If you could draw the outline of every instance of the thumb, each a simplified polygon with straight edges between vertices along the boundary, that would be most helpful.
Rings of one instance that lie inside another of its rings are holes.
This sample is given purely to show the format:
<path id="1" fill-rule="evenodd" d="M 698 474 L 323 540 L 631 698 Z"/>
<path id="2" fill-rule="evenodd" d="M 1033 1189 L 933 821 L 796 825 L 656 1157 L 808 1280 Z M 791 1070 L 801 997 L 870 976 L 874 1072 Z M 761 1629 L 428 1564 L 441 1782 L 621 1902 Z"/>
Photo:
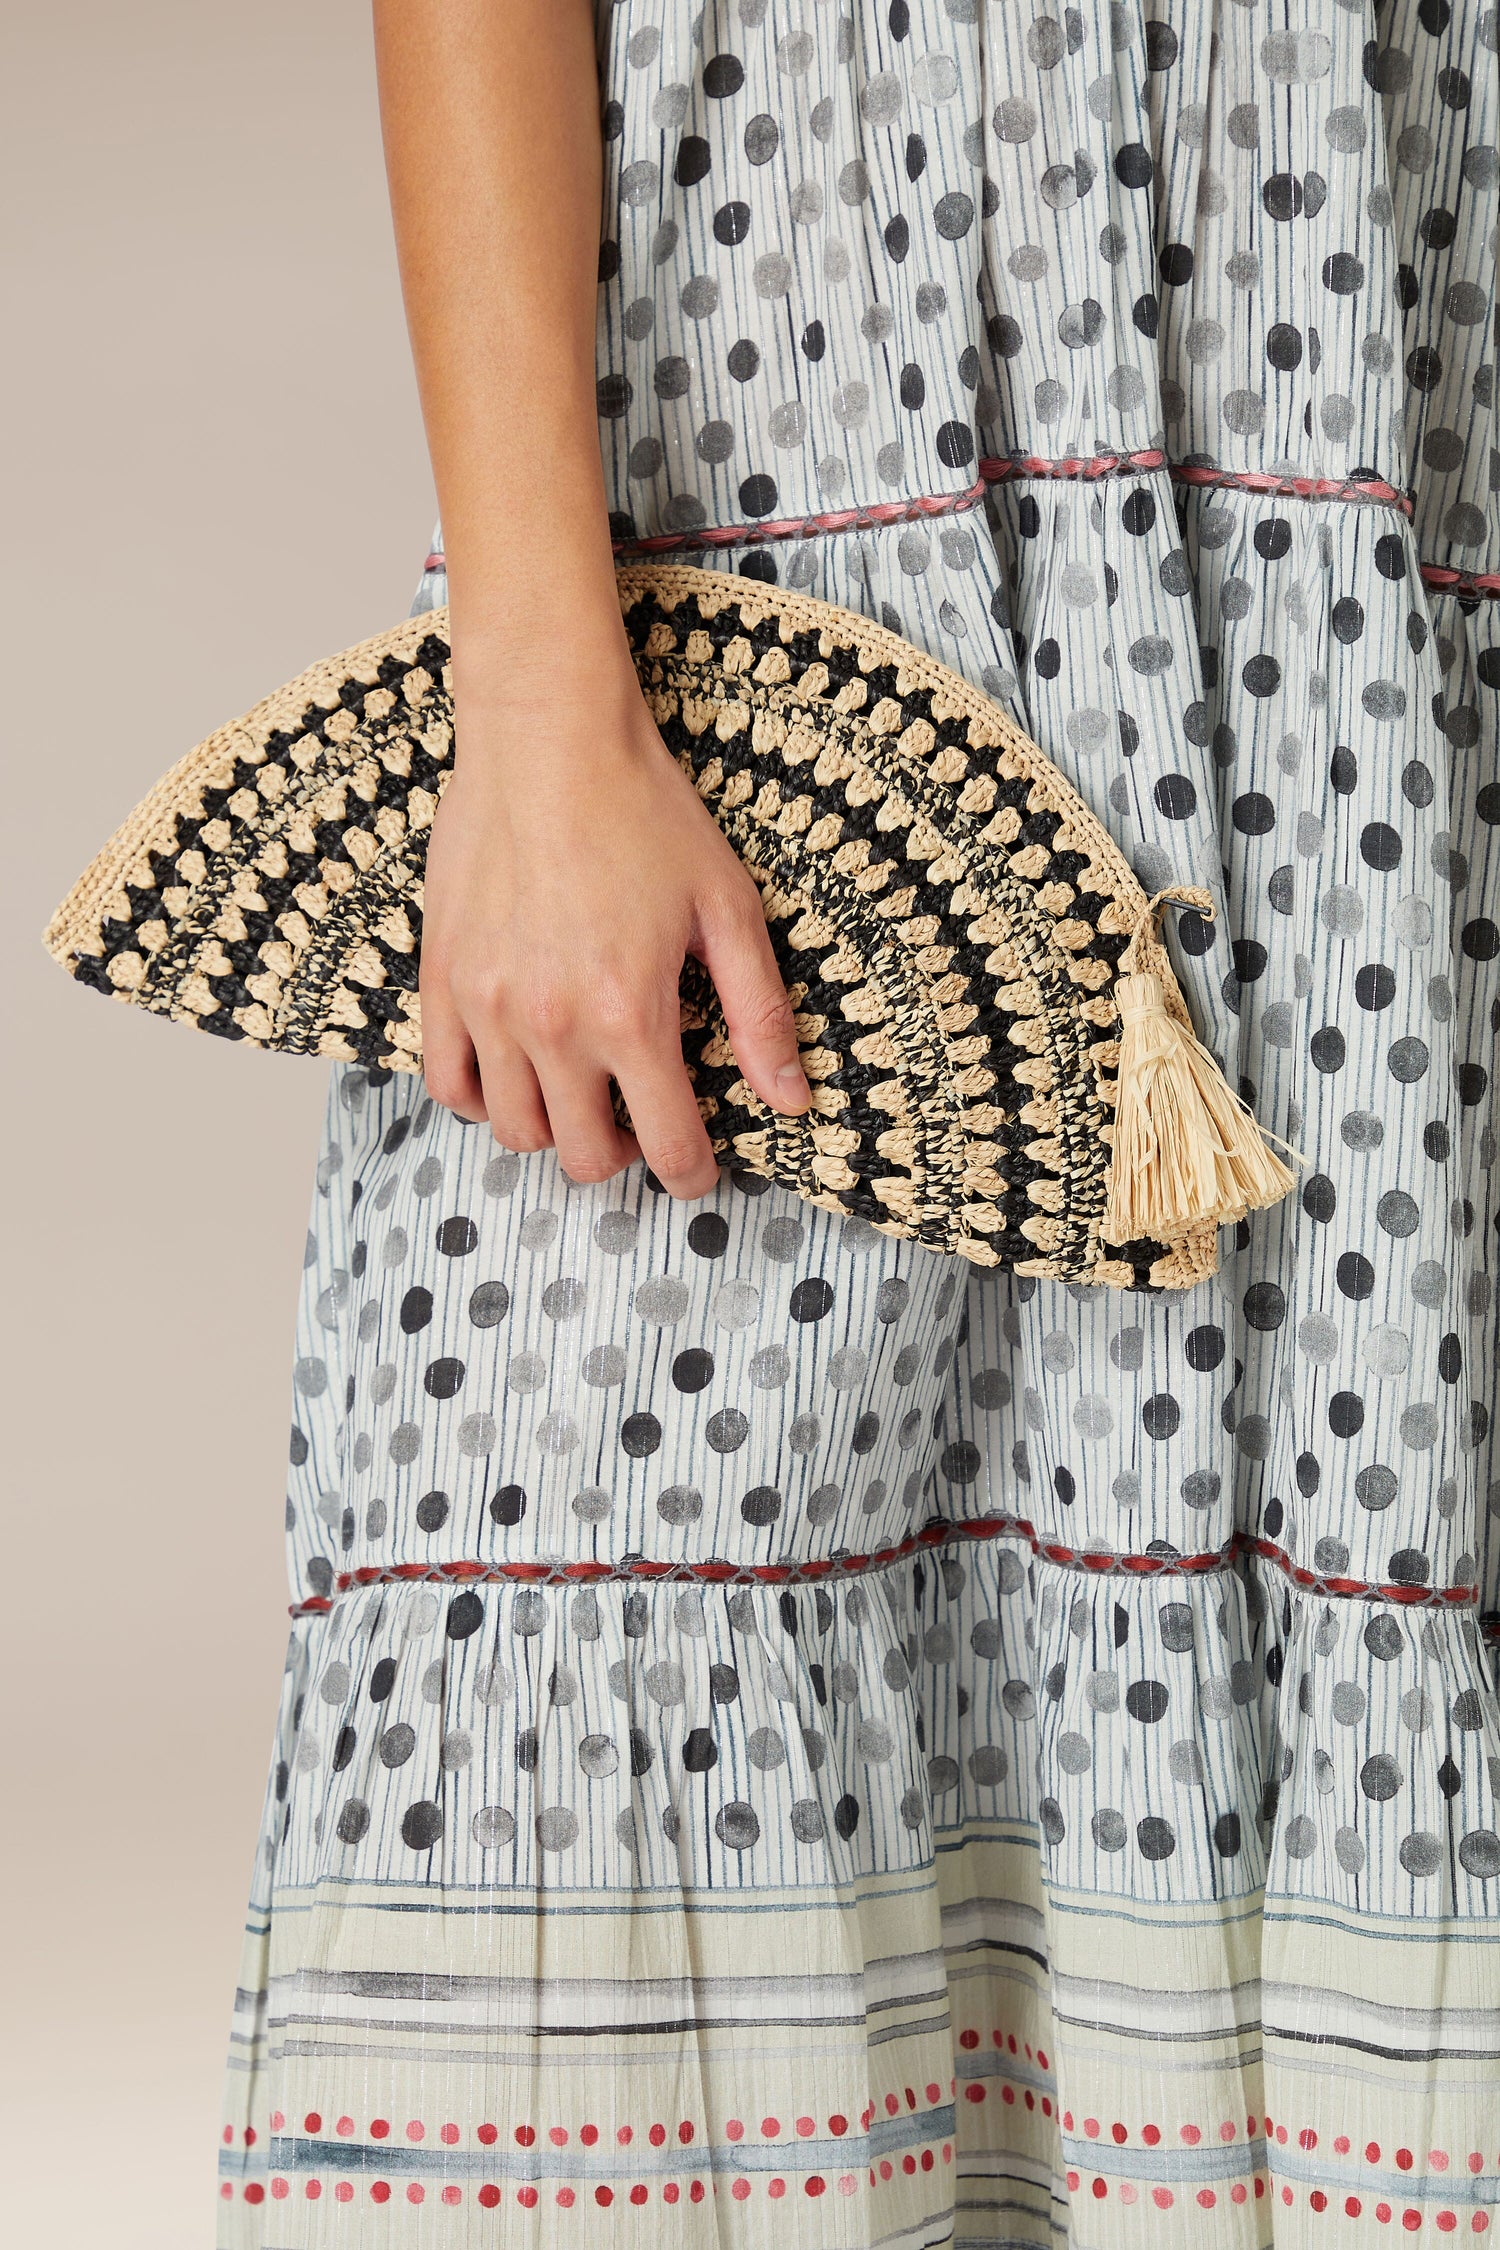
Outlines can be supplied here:
<path id="1" fill-rule="evenodd" d="M 784 987 L 755 889 L 747 884 L 749 896 L 703 932 L 702 957 L 715 985 L 735 1059 L 745 1080 L 765 1103 L 784 1114 L 799 1114 L 808 1108 L 812 1094 L 799 1060 L 793 1010 Z"/>

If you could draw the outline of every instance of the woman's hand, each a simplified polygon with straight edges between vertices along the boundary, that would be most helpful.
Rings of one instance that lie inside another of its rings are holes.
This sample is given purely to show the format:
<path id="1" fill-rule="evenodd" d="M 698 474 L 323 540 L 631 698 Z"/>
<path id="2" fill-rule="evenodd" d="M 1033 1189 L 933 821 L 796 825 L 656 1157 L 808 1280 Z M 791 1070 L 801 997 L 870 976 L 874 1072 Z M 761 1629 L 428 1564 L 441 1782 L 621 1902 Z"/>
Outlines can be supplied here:
<path id="1" fill-rule="evenodd" d="M 713 976 L 740 1071 L 763 1101 L 788 1114 L 805 1109 L 811 1096 L 799 1064 L 791 1010 L 767 935 L 758 890 L 659 737 L 622 641 L 564 684 L 503 681 L 457 694 L 457 762 L 436 817 L 427 860 L 421 969 L 424 1075 L 435 1098 L 470 1120 L 488 1119 L 498 1141 L 517 1151 L 555 1145 L 563 1168 L 577 1181 L 602 1181 L 642 1154 L 666 1189 L 685 1198 L 708 1192 L 718 1173 L 680 1052 L 678 982 L 685 955 L 697 957 Z M 634 1127 L 634 1140 L 614 1123 L 608 1081 L 619 1083 Z"/>

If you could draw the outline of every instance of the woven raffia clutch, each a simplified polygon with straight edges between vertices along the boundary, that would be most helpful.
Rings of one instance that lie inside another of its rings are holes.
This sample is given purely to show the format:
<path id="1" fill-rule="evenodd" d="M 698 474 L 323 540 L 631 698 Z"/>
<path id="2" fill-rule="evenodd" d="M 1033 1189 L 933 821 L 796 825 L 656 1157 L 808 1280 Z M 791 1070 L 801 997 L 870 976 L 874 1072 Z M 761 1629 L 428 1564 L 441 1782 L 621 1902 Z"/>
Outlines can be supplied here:
<path id="1" fill-rule="evenodd" d="M 726 574 L 647 563 L 617 570 L 619 597 L 643 692 L 663 737 L 760 887 L 771 939 L 794 1005 L 813 1108 L 795 1119 L 770 1113 L 740 1078 L 708 979 L 690 963 L 683 982 L 683 1051 L 719 1161 L 928 1246 L 1027 1274 L 1125 1286 L 1185 1287 L 1216 1270 L 1216 1226 L 1282 1196 L 1293 1182 L 1195 1039 L 1157 932 L 1157 914 L 1118 849 L 1057 771 L 991 700 L 898 636 L 831 604 Z M 438 609 L 311 669 L 189 753 L 137 807 L 59 906 L 44 942 L 75 977 L 115 997 L 229 1037 L 396 1070 L 420 1069 L 418 963 L 426 838 L 454 753 L 446 611 Z M 1163 894 L 1211 913 L 1206 893 Z"/>

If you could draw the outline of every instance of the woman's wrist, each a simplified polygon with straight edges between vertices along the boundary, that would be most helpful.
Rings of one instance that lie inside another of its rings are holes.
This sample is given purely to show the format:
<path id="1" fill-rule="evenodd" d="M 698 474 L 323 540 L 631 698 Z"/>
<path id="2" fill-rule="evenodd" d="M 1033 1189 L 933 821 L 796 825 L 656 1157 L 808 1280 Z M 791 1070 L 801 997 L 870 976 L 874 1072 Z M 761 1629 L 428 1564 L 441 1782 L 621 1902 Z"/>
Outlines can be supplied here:
<path id="1" fill-rule="evenodd" d="M 540 694 L 562 701 L 578 700 L 625 685 L 640 693 L 629 646 L 617 605 L 607 613 L 539 608 L 486 622 L 479 630 L 467 631 L 461 620 L 450 627 L 454 689 L 460 703 L 504 704 L 519 699 L 535 701 Z"/>
<path id="2" fill-rule="evenodd" d="M 572 678 L 635 677 L 611 566 L 606 574 L 562 573 L 550 565 L 525 586 L 510 584 L 450 592 L 450 627 L 455 685 L 461 697 L 502 697 L 517 686 L 549 682 L 561 690 Z"/>

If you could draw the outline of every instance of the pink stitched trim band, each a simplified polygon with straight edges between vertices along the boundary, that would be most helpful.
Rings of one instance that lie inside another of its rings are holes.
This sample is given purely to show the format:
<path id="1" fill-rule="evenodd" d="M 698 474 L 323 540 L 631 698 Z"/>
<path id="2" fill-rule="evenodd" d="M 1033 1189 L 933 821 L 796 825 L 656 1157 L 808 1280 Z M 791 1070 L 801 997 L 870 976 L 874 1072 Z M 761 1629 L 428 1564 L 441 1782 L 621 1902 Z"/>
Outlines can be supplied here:
<path id="1" fill-rule="evenodd" d="M 1414 513 L 1412 497 L 1384 480 L 1375 477 L 1344 479 L 1294 477 L 1267 471 L 1227 471 L 1211 467 L 1173 464 L 1168 471 L 1173 481 L 1190 486 L 1241 490 L 1263 495 L 1381 505 L 1395 508 L 1410 518 Z"/>
<path id="2" fill-rule="evenodd" d="M 612 541 L 616 558 L 817 537 L 960 513 L 978 506 L 991 485 L 1014 480 L 1053 479 L 1094 482 L 1107 477 L 1165 471 L 1172 481 L 1189 486 L 1243 490 L 1261 495 L 1378 505 L 1393 508 L 1410 518 L 1414 513 L 1411 496 L 1380 478 L 1337 479 L 1287 476 L 1269 471 L 1237 471 L 1168 462 L 1160 449 L 1052 459 L 1026 455 L 981 457 L 977 482 L 959 492 L 861 504 L 849 508 L 752 523 L 711 526 Z M 1424 564 L 1421 576 L 1435 586 L 1500 594 L 1500 574 L 1472 575 Z M 445 569 L 443 550 L 433 549 L 424 566 L 428 572 Z"/>
<path id="3" fill-rule="evenodd" d="M 1445 566 L 1423 565 L 1421 574 L 1425 583 L 1435 591 L 1440 591 L 1489 596 L 1500 594 L 1500 573 L 1469 573 Z"/>
<path id="4" fill-rule="evenodd" d="M 1077 1549 L 1046 1538 L 1023 1516 L 999 1513 L 965 1522 L 939 1518 L 904 1540 L 866 1554 L 841 1554 L 794 1563 L 752 1564 L 712 1559 L 696 1562 L 627 1558 L 616 1561 L 543 1559 L 509 1562 L 467 1558 L 434 1564 L 418 1562 L 365 1566 L 337 1574 L 334 1583 L 339 1594 L 371 1584 L 416 1583 L 586 1584 L 604 1582 L 670 1582 L 782 1586 L 855 1576 L 892 1566 L 923 1551 L 969 1541 L 1011 1538 L 1026 1542 L 1040 1559 L 1085 1572 L 1134 1576 L 1203 1575 L 1228 1568 L 1242 1555 L 1252 1554 L 1271 1563 L 1298 1588 L 1334 1597 L 1463 1610 L 1478 1608 L 1477 1587 L 1440 1588 L 1367 1582 L 1305 1570 L 1275 1543 L 1237 1533 L 1222 1548 L 1191 1554 L 1120 1553 L 1097 1549 Z M 290 1607 L 292 1617 L 320 1614 L 332 1608 L 332 1596 L 313 1596 Z"/>

